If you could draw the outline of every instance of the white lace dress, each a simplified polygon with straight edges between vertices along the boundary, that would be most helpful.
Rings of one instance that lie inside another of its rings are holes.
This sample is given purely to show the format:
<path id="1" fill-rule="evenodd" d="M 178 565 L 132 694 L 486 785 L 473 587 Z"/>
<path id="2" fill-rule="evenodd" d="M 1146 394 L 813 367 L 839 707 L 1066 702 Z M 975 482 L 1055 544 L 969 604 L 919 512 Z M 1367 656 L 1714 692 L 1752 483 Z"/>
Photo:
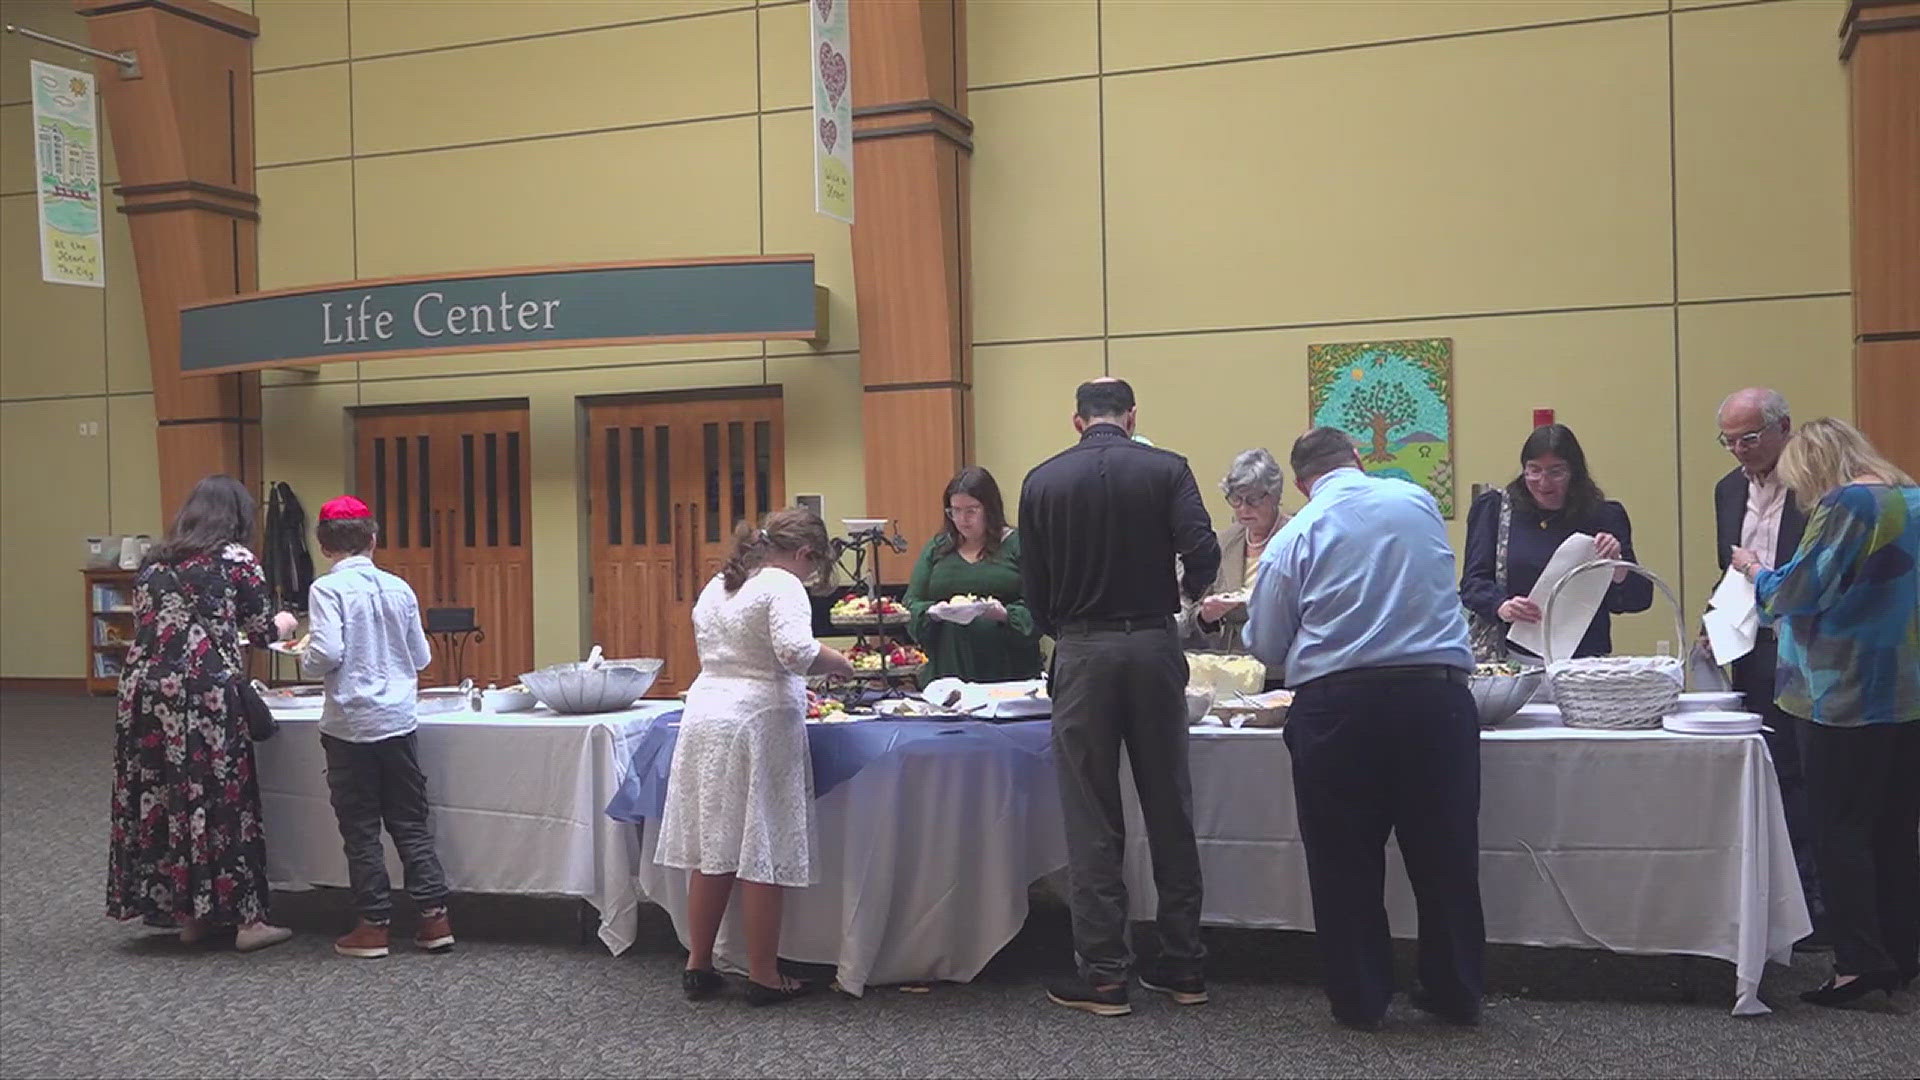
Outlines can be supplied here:
<path id="1" fill-rule="evenodd" d="M 714 874 L 736 873 L 741 880 L 785 886 L 805 886 L 814 882 L 812 774 L 805 723 L 806 691 L 803 677 L 821 649 L 811 632 L 811 602 L 800 580 L 785 570 L 764 567 L 730 596 L 718 576 L 706 585 L 692 613 L 701 671 L 689 691 L 671 769 L 656 855 L 659 865 Z"/>

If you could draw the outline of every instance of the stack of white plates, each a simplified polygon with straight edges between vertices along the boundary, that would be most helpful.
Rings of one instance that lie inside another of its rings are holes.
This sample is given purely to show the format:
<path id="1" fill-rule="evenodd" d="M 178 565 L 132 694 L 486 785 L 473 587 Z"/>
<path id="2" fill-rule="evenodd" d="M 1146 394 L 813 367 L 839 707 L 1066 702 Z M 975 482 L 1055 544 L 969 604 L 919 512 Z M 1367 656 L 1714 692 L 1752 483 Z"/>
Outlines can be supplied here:
<path id="1" fill-rule="evenodd" d="M 1700 735 L 1743 735 L 1756 733 L 1761 730 L 1762 720 L 1759 714 L 1748 712 L 1720 711 L 1693 711 L 1668 715 L 1663 721 L 1662 727 L 1669 732 Z"/>
<path id="2" fill-rule="evenodd" d="M 1703 691 L 1682 693 L 1675 711 L 1679 713 L 1714 712 L 1736 712 L 1742 709 L 1744 695 L 1736 691 Z"/>

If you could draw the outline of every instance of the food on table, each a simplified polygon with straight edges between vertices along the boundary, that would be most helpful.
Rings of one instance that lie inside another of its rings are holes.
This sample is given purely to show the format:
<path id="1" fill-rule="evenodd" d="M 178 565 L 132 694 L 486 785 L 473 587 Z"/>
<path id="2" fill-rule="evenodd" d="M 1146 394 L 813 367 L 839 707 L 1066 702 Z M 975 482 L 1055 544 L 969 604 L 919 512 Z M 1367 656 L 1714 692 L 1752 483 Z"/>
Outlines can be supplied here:
<path id="1" fill-rule="evenodd" d="M 839 718 L 847 712 L 843 702 L 835 698 L 815 694 L 810 692 L 808 696 L 807 719 L 817 720 Z"/>
<path id="2" fill-rule="evenodd" d="M 1477 663 L 1473 672 L 1474 676 L 1517 676 L 1523 673 L 1522 666 L 1509 662 L 1497 662 L 1493 663 Z"/>
<path id="3" fill-rule="evenodd" d="M 945 716 L 949 714 L 949 710 L 922 700 L 909 698 L 881 700 L 875 707 L 878 712 L 884 715 L 900 717 L 928 717 Z"/>
<path id="4" fill-rule="evenodd" d="M 846 654 L 855 673 L 878 673 L 884 670 L 886 658 L 882 653 L 867 646 L 856 646 Z"/>
<path id="5" fill-rule="evenodd" d="M 1216 695 L 1225 696 L 1234 693 L 1257 694 L 1265 687 L 1266 671 L 1264 664 L 1250 656 L 1189 652 L 1187 656 L 1190 670 L 1189 685 L 1214 691 Z"/>
<path id="6" fill-rule="evenodd" d="M 916 646 L 901 644 L 896 644 L 887 655 L 887 667 L 894 669 L 916 669 L 928 663 L 928 656 L 924 651 Z"/>
<path id="7" fill-rule="evenodd" d="M 890 619 L 905 619 L 909 613 L 907 608 L 897 600 L 888 597 L 874 598 L 863 596 L 847 596 L 835 603 L 830 610 L 830 618 L 837 622 L 854 622 Z"/>
<path id="8" fill-rule="evenodd" d="M 891 670 L 911 670 L 920 668 L 928 662 L 927 654 L 916 646 L 903 643 L 883 643 L 883 648 L 878 648 L 868 645 L 857 645 L 845 654 L 857 674 L 873 674 Z"/>

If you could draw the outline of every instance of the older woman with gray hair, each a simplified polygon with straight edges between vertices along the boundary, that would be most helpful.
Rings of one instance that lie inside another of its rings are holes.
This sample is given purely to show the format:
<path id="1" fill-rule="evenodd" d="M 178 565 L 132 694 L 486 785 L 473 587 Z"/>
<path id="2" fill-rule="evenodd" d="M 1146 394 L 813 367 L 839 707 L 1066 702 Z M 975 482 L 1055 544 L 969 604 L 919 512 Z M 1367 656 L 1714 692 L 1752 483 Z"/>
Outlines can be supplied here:
<path id="1" fill-rule="evenodd" d="M 1186 604 L 1178 619 L 1182 639 L 1189 648 L 1228 652 L 1246 652 L 1240 632 L 1246 621 L 1246 604 L 1262 554 L 1287 517 L 1281 510 L 1281 500 L 1286 474 L 1268 449 L 1256 448 L 1238 454 L 1220 484 L 1234 515 L 1234 522 L 1218 534 L 1223 559 L 1217 577 L 1201 601 Z"/>

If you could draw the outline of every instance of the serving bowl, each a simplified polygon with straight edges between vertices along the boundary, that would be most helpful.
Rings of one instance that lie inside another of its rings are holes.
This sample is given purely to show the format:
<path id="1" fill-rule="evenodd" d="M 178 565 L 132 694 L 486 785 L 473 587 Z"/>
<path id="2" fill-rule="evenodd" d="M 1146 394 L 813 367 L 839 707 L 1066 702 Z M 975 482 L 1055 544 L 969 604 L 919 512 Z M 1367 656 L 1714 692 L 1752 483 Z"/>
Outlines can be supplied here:
<path id="1" fill-rule="evenodd" d="M 608 659 L 594 666 L 591 661 L 555 665 L 523 674 L 520 680 L 540 702 L 559 713 L 583 714 L 613 711 L 629 707 L 652 686 L 665 663 L 661 658 Z"/>
<path id="2" fill-rule="evenodd" d="M 1469 681 L 1469 688 L 1474 698 L 1482 727 L 1494 727 L 1510 719 L 1531 700 L 1542 683 L 1545 673 L 1544 669 L 1534 668 L 1513 675 L 1495 674 L 1474 674 Z"/>

